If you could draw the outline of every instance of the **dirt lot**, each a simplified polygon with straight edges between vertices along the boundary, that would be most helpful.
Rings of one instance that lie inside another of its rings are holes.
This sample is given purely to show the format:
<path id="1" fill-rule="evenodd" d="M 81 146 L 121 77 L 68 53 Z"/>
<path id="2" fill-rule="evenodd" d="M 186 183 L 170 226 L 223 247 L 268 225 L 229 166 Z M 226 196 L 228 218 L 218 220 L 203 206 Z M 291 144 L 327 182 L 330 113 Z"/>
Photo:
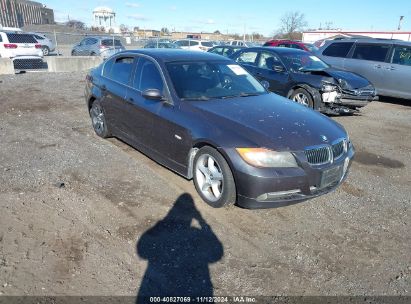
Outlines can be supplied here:
<path id="1" fill-rule="evenodd" d="M 60 74 L 33 73 L 0 77 L 0 295 L 135 295 L 157 290 L 159 283 L 165 292 L 186 292 L 220 295 L 409 295 L 411 291 L 411 156 L 411 105 L 377 102 L 370 105 L 358 116 L 334 118 L 347 128 L 357 149 L 357 156 L 348 179 L 336 192 L 307 202 L 283 208 L 266 210 L 212 209 L 200 200 L 191 183 L 169 171 L 116 139 L 103 140 L 93 134 L 83 98 L 85 73 Z"/>

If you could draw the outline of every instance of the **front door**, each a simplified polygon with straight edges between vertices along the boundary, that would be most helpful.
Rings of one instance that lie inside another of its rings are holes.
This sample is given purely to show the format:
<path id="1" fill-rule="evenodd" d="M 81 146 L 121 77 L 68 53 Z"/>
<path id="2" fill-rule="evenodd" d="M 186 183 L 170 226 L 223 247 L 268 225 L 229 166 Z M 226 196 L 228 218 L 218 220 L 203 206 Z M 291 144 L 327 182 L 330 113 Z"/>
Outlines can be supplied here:
<path id="1" fill-rule="evenodd" d="M 181 173 L 185 173 L 185 169 L 187 162 L 187 156 L 191 146 L 191 137 L 188 131 L 180 125 L 180 110 L 172 101 L 164 80 L 157 65 L 148 58 L 141 57 L 137 65 L 132 86 L 133 88 L 128 90 L 128 99 L 133 105 L 132 114 L 134 118 L 132 127 L 135 140 L 151 151 L 155 153 L 157 157 L 169 167 Z M 167 100 L 152 100 L 144 98 L 141 94 L 148 89 L 158 89 Z"/>
<path id="2" fill-rule="evenodd" d="M 277 55 L 273 53 L 269 52 L 261 52 L 259 57 L 257 66 L 255 70 L 255 77 L 260 80 L 265 80 L 269 82 L 269 90 L 277 94 L 285 96 L 286 92 L 285 91 L 288 86 L 287 85 L 289 81 L 289 74 Z M 274 70 L 274 66 L 281 67 L 285 70 L 279 71 Z"/>

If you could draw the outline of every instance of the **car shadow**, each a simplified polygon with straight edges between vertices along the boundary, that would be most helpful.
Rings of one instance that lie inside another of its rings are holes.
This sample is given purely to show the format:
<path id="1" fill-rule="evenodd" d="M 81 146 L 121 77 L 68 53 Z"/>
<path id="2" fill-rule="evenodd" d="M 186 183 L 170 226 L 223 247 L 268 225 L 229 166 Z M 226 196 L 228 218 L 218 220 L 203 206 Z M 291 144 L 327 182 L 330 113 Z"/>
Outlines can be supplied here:
<path id="1" fill-rule="evenodd" d="M 411 101 L 408 99 L 404 99 L 391 97 L 387 97 L 381 96 L 379 100 L 379 102 L 383 103 L 387 103 L 399 105 L 408 106 L 408 107 L 411 106 Z"/>
<path id="2" fill-rule="evenodd" d="M 139 290 L 136 303 L 146 303 L 147 297 L 182 296 L 213 296 L 213 289 L 208 264 L 217 262 L 223 257 L 224 251 L 222 244 L 197 209 L 190 194 L 185 193 L 178 198 L 166 216 L 143 234 L 137 242 L 137 253 L 139 257 L 148 260 L 148 265 Z"/>

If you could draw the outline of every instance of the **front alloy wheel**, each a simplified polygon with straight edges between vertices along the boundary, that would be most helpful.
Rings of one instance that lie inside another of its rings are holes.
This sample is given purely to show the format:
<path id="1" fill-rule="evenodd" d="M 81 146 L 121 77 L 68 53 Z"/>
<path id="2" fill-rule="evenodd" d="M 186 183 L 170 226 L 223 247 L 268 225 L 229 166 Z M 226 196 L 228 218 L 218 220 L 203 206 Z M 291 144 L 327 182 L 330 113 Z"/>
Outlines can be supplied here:
<path id="1" fill-rule="evenodd" d="M 197 191 L 205 202 L 213 207 L 217 208 L 231 205 L 235 203 L 236 193 L 234 179 L 231 170 L 222 155 L 214 149 L 210 147 L 203 147 L 198 152 L 194 161 L 195 164 L 194 169 L 194 183 Z"/>
<path id="2" fill-rule="evenodd" d="M 310 108 L 313 108 L 313 100 L 310 94 L 304 89 L 300 89 L 302 88 L 295 90 L 291 96 L 290 99 L 300 104 Z"/>

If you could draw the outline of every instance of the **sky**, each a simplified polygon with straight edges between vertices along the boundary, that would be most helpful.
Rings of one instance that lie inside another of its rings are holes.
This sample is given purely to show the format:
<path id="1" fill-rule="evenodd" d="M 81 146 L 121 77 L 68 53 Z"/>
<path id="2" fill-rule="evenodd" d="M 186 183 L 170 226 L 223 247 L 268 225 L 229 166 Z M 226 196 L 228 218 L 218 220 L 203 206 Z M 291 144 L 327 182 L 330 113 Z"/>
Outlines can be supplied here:
<path id="1" fill-rule="evenodd" d="M 392 2 L 383 0 L 326 0 L 314 0 L 308 1 L 301 0 L 285 1 L 263 0 L 246 1 L 240 0 L 207 0 L 203 1 L 163 0 L 127 0 L 123 1 L 109 0 L 73 0 L 69 1 L 53 0 L 38 0 L 54 10 L 56 22 L 67 22 L 68 18 L 83 21 L 88 25 L 92 25 L 92 12 L 94 8 L 102 6 L 112 8 L 116 13 L 117 25 L 123 24 L 131 28 L 137 26 L 143 29 L 154 29 L 159 30 L 164 27 L 172 31 L 205 32 L 213 32 L 218 30 L 222 33 L 236 33 L 240 34 L 257 32 L 269 36 L 273 35 L 281 26 L 280 18 L 286 13 L 292 11 L 298 11 L 304 14 L 307 22 L 307 28 L 318 28 L 328 23 L 334 28 L 338 28 L 346 30 L 383 31 L 389 31 L 396 30 L 400 16 L 404 16 L 402 30 L 411 32 L 411 5 L 409 0 L 396 0 Z"/>

